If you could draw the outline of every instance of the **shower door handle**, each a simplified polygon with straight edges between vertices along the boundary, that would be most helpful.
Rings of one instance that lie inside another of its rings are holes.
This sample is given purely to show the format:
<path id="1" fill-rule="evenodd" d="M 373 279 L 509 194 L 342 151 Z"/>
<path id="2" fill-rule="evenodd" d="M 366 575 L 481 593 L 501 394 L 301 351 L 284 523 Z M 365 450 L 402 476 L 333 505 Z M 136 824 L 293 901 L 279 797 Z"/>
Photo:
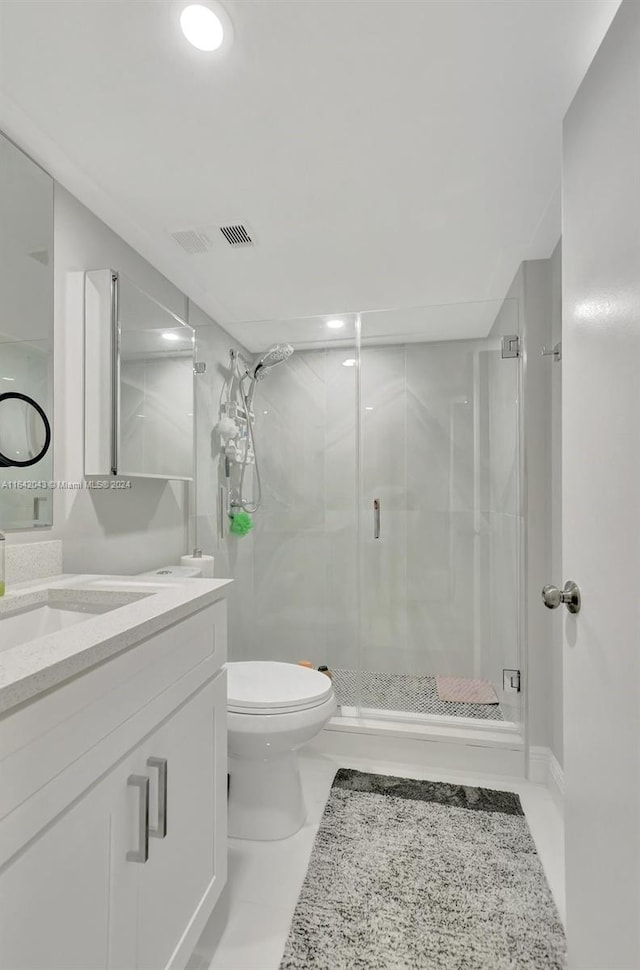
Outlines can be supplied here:
<path id="1" fill-rule="evenodd" d="M 375 498 L 373 503 L 374 517 L 374 539 L 380 539 L 380 522 L 381 524 L 380 500 Z"/>
<path id="2" fill-rule="evenodd" d="M 218 536 L 221 540 L 225 538 L 225 518 L 227 511 L 228 489 L 224 486 L 219 486 L 218 511 Z"/>

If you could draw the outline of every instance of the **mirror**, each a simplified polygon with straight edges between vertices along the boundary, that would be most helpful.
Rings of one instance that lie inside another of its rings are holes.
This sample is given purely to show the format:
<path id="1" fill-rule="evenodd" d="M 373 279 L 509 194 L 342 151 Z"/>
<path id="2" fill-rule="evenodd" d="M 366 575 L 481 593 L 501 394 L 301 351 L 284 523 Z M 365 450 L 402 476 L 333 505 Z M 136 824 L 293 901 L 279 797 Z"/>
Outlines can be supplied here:
<path id="1" fill-rule="evenodd" d="M 119 313 L 119 421 L 118 473 L 124 476 L 158 477 L 172 479 L 191 479 L 193 474 L 194 400 L 194 329 L 120 274 L 118 299 Z"/>
<path id="2" fill-rule="evenodd" d="M 189 480 L 193 477 L 194 443 L 194 330 L 183 320 L 120 273 L 102 270 L 87 273 L 85 283 L 85 475 L 115 474 L 128 478 L 138 477 Z"/>
<path id="3" fill-rule="evenodd" d="M 53 477 L 53 450 L 51 444 L 51 427 L 53 412 L 53 179 L 6 138 L 0 135 L 0 333 L 0 530 L 26 529 L 52 525 L 52 493 L 48 485 Z"/>
<path id="4" fill-rule="evenodd" d="M 46 415 L 38 403 L 26 395 L 16 392 L 0 394 L 0 467 L 30 467 L 36 464 L 46 455 L 51 441 L 51 429 Z"/>

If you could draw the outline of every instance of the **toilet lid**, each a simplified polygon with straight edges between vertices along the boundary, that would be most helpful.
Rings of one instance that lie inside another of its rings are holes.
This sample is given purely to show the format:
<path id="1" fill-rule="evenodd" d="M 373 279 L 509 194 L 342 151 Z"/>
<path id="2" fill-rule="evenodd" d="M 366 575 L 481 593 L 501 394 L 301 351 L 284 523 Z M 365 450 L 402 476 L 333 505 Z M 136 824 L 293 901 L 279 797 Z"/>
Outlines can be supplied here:
<path id="1" fill-rule="evenodd" d="M 233 712 L 256 713 L 283 713 L 303 710 L 317 706 L 329 698 L 332 693 L 331 680 L 323 673 L 291 663 L 273 662 L 231 662 L 226 665 L 228 676 L 228 709 Z"/>

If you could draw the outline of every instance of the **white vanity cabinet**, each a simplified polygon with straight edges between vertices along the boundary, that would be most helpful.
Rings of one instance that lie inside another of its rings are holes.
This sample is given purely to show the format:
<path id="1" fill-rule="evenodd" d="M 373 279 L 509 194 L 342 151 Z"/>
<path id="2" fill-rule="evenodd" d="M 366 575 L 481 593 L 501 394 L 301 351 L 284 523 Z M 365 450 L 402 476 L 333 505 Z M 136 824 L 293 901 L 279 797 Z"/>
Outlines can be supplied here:
<path id="1" fill-rule="evenodd" d="M 0 840 L 0 969 L 13 970 L 174 970 L 184 967 L 226 881 L 226 674 L 223 668 L 226 650 L 226 604 L 221 600 L 6 715 L 0 723 L 0 784 L 2 788 Z"/>

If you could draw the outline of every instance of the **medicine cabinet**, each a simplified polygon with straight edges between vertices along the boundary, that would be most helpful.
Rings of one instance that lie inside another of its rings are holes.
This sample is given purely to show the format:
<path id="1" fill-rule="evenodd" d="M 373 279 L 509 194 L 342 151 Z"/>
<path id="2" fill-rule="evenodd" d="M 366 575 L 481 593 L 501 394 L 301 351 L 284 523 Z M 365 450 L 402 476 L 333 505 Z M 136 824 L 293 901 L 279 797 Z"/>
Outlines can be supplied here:
<path id="1" fill-rule="evenodd" d="M 194 330 L 183 320 L 122 274 L 113 270 L 98 270 L 85 273 L 85 476 L 115 476 L 189 480 L 193 477 L 194 453 Z"/>

